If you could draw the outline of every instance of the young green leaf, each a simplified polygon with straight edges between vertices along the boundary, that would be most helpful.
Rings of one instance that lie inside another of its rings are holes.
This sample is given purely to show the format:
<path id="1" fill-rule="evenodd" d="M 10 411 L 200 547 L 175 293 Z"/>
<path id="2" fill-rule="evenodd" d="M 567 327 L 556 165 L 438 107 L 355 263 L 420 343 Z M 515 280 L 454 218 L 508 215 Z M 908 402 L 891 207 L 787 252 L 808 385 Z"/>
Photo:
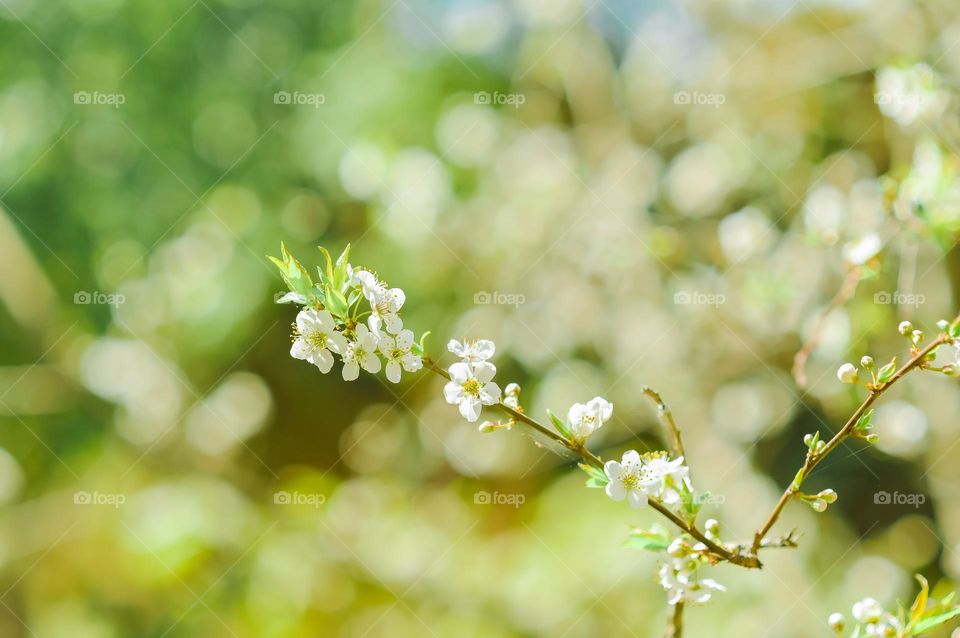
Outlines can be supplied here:
<path id="1" fill-rule="evenodd" d="M 546 411 L 552 423 L 559 433 L 567 439 L 572 439 L 573 436 L 572 432 L 564 421 L 560 419 L 549 410 Z"/>
<path id="2" fill-rule="evenodd" d="M 878 372 L 877 379 L 878 383 L 883 384 L 890 380 L 896 371 L 896 356 L 890 362 L 881 368 Z"/>
<path id="3" fill-rule="evenodd" d="M 667 549 L 672 541 L 668 533 L 663 529 L 656 525 L 653 529 L 647 530 L 637 528 L 633 529 L 624 544 L 627 547 L 643 549 L 650 551 L 657 552 L 663 551 Z"/>
<path id="4" fill-rule="evenodd" d="M 864 432 L 868 430 L 872 427 L 872 417 L 874 413 L 873 409 L 868 410 L 868 411 L 861 415 L 856 424 L 854 429 L 859 432 Z"/>
<path id="5" fill-rule="evenodd" d="M 936 628 L 954 618 L 960 615 L 960 607 L 957 607 L 940 612 L 928 617 L 922 619 L 912 626 L 910 635 L 920 635 Z"/>
<path id="6" fill-rule="evenodd" d="M 603 488 L 608 484 L 609 480 L 605 473 L 598 468 L 581 462 L 578 467 L 591 477 L 586 482 L 586 486 L 589 488 Z"/>

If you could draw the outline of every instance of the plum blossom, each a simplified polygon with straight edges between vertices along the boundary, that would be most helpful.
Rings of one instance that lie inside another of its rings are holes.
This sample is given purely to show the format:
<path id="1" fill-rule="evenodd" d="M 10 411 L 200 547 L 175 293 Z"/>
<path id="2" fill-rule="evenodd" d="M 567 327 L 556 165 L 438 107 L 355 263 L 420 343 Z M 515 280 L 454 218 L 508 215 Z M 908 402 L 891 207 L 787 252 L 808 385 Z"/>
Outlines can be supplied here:
<path id="1" fill-rule="evenodd" d="M 381 362 L 377 355 L 378 342 L 377 335 L 369 330 L 366 326 L 360 324 L 355 327 L 354 340 L 348 344 L 342 355 L 343 363 L 342 376 L 345 381 L 351 381 L 358 378 L 361 367 L 368 372 L 375 374 L 381 370 Z"/>
<path id="2" fill-rule="evenodd" d="M 647 489 L 656 482 L 656 478 L 646 469 L 639 454 L 633 450 L 623 453 L 621 462 L 611 460 L 605 463 L 604 470 L 608 480 L 605 490 L 607 495 L 613 500 L 618 501 L 628 499 L 632 507 L 638 509 L 644 507 L 648 501 Z"/>
<path id="3" fill-rule="evenodd" d="M 461 414 L 468 422 L 474 422 L 479 418 L 483 405 L 493 405 L 499 402 L 501 397 L 501 391 L 498 385 L 492 381 L 496 371 L 495 366 L 488 362 L 483 361 L 475 363 L 456 362 L 449 369 L 450 380 L 444 388 L 444 396 L 447 402 L 453 405 L 458 405 Z"/>
<path id="4" fill-rule="evenodd" d="M 682 456 L 671 461 L 666 452 L 659 451 L 647 454 L 641 458 L 645 468 L 652 478 L 652 483 L 647 494 L 658 496 L 665 504 L 677 504 L 681 502 L 681 489 L 685 480 L 690 490 L 688 475 L 690 470 L 684 464 L 684 460 Z"/>
<path id="5" fill-rule="evenodd" d="M 591 434 L 602 426 L 604 422 L 612 417 L 613 405 L 605 399 L 599 396 L 592 399 L 585 404 L 575 403 L 568 411 L 568 423 L 575 439 L 580 442 L 585 441 Z"/>
<path id="6" fill-rule="evenodd" d="M 515 410 L 519 409 L 519 396 L 521 389 L 518 383 L 509 383 L 504 390 L 504 396 L 503 403 Z"/>
<path id="7" fill-rule="evenodd" d="M 725 587 L 712 579 L 699 577 L 699 572 L 702 562 L 697 551 L 700 546 L 692 547 L 681 538 L 676 538 L 667 549 L 668 561 L 662 565 L 659 571 L 659 580 L 661 585 L 667 592 L 669 604 L 674 605 L 681 602 L 702 603 L 708 602 L 713 593 L 726 591 Z"/>
<path id="8" fill-rule="evenodd" d="M 396 336 L 383 334 L 379 341 L 378 348 L 386 360 L 386 378 L 393 383 L 398 383 L 401 378 L 401 367 L 408 372 L 415 372 L 423 368 L 422 358 L 412 353 L 411 348 L 414 342 L 414 335 L 411 330 L 403 329 Z"/>
<path id="9" fill-rule="evenodd" d="M 898 619 L 893 615 L 885 611 L 883 607 L 874 599 L 868 597 L 854 604 L 852 610 L 852 614 L 855 620 L 862 624 L 865 636 L 874 637 L 893 637 L 899 635 L 899 631 L 902 627 Z"/>
<path id="10" fill-rule="evenodd" d="M 845 384 L 854 384 L 859 380 L 857 367 L 850 363 L 845 363 L 837 370 L 837 376 L 840 381 Z"/>
<path id="11" fill-rule="evenodd" d="M 310 362 L 318 367 L 322 373 L 328 373 L 332 366 L 334 361 L 332 353 L 343 353 L 347 347 L 347 339 L 340 333 L 335 331 L 335 322 L 329 311 L 310 308 L 301 310 L 296 317 L 294 340 L 290 353 L 292 357 Z"/>
<path id="12" fill-rule="evenodd" d="M 353 285 L 359 285 L 364 296 L 370 304 L 371 312 L 368 322 L 370 330 L 375 333 L 379 333 L 382 326 L 389 333 L 396 334 L 402 329 L 403 325 L 398 313 L 405 302 L 405 292 L 399 288 L 389 288 L 371 272 L 364 270 L 357 270 L 352 277 Z"/>
<path id="13" fill-rule="evenodd" d="M 485 339 L 470 342 L 465 340 L 462 342 L 458 340 L 452 339 L 446 344 L 449 351 L 459 357 L 463 362 L 472 363 L 489 360 L 495 352 L 495 345 L 493 341 Z"/>

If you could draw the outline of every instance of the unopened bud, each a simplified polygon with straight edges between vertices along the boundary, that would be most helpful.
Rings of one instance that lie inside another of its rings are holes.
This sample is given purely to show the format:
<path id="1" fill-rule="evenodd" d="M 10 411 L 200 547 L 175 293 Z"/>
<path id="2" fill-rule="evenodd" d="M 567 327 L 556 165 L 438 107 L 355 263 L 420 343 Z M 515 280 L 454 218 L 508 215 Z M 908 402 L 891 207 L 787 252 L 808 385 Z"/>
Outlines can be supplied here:
<path id="1" fill-rule="evenodd" d="M 827 489 L 823 490 L 816 496 L 824 501 L 829 504 L 836 502 L 838 497 L 836 492 L 832 489 Z"/>
<path id="2" fill-rule="evenodd" d="M 874 366 L 874 362 L 873 358 L 868 355 L 864 355 L 861 360 L 861 366 L 866 369 L 872 369 Z"/>
<path id="3" fill-rule="evenodd" d="M 936 324 L 939 330 L 943 331 L 947 331 L 950 325 L 948 321 L 943 319 L 941 319 Z"/>
<path id="4" fill-rule="evenodd" d="M 848 384 L 852 384 L 857 382 L 859 378 L 857 369 L 852 363 L 845 363 L 838 369 L 837 374 L 838 379 L 843 383 Z"/>
<path id="5" fill-rule="evenodd" d="M 492 421 L 486 421 L 481 423 L 478 429 L 480 433 L 488 433 L 493 432 L 500 427 L 500 424 Z"/>
<path id="6" fill-rule="evenodd" d="M 827 508 L 828 504 L 825 500 L 820 498 L 817 498 L 809 502 L 811 508 L 820 513 L 824 512 Z"/>
<path id="7" fill-rule="evenodd" d="M 914 329 L 912 323 L 909 321 L 903 321 L 898 325 L 898 330 L 901 335 L 906 336 L 912 333 Z"/>
<path id="8" fill-rule="evenodd" d="M 838 634 L 840 634 L 844 631 L 845 627 L 845 618 L 841 613 L 835 612 L 829 616 L 828 620 L 828 624 L 832 630 Z"/>

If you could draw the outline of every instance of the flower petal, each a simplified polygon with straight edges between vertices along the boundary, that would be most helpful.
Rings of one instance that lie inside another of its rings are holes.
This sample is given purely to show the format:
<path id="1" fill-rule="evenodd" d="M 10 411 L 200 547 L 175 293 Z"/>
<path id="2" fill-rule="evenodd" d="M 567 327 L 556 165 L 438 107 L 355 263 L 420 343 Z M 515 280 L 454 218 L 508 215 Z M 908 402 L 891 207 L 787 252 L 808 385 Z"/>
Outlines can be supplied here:
<path id="1" fill-rule="evenodd" d="M 468 364 L 462 362 L 458 362 L 451 365 L 448 371 L 453 381 L 461 385 L 469 379 L 471 375 L 471 370 Z"/>
<path id="2" fill-rule="evenodd" d="M 626 496 L 626 490 L 622 482 L 618 481 L 610 481 L 607 485 L 605 489 L 606 494 L 612 499 L 616 501 L 622 501 Z"/>
<path id="3" fill-rule="evenodd" d="M 394 383 L 399 383 L 401 376 L 401 367 L 397 361 L 391 360 L 386 365 L 386 376 L 388 380 Z"/>
<path id="4" fill-rule="evenodd" d="M 359 364 L 354 360 L 344 364 L 342 371 L 342 376 L 345 381 L 352 381 L 357 379 L 359 375 Z"/>
<path id="5" fill-rule="evenodd" d="M 474 422 L 479 419 L 482 407 L 479 401 L 471 397 L 466 397 L 459 403 L 459 410 L 462 416 L 469 422 Z"/>
<path id="6" fill-rule="evenodd" d="M 493 364 L 483 361 L 473 364 L 473 374 L 478 381 L 483 385 L 492 380 L 496 372 L 496 368 Z"/>
<path id="7" fill-rule="evenodd" d="M 444 397 L 447 402 L 451 404 L 459 403 L 462 399 L 463 395 L 463 390 L 462 386 L 454 381 L 449 381 L 444 387 Z"/>
<path id="8" fill-rule="evenodd" d="M 628 494 L 629 501 L 632 507 L 636 509 L 642 508 L 646 506 L 648 502 L 648 498 L 646 494 L 639 490 L 633 488 Z"/>

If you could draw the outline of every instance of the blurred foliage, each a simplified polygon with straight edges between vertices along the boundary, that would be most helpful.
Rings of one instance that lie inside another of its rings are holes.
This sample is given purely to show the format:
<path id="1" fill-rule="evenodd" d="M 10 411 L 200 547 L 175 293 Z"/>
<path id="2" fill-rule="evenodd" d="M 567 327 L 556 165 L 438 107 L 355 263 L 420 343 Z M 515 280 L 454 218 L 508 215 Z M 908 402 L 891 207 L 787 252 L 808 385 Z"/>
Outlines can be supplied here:
<path id="1" fill-rule="evenodd" d="M 297 255 L 354 244 L 353 259 L 406 290 L 405 322 L 432 334 L 434 356 L 447 337 L 484 336 L 497 341 L 500 378 L 521 382 L 528 408 L 541 414 L 602 393 L 616 404 L 615 418 L 596 438 L 600 454 L 661 445 L 655 415 L 636 388 L 647 383 L 660 391 L 682 425 L 696 482 L 727 499 L 719 517 L 727 535 L 748 538 L 803 459 L 803 433 L 836 431 L 856 404 L 855 392 L 835 381 L 837 363 L 869 351 L 881 362 L 901 350 L 896 323 L 905 317 L 927 327 L 956 311 L 960 277 L 954 242 L 958 228 L 955 87 L 960 73 L 960 13 L 952 2 L 580 2 L 576 0 L 339 1 L 167 0 L 4 0 L 0 13 L 0 424 L 0 635 L 37 637 L 202 636 L 658 636 L 667 614 L 650 555 L 622 546 L 629 527 L 653 521 L 582 488 L 582 474 L 513 431 L 481 436 L 442 401 L 439 382 L 422 374 L 394 388 L 367 375 L 349 385 L 288 357 L 291 312 L 271 302 L 282 286 L 265 257 L 284 240 Z M 827 636 L 826 615 L 868 594 L 888 604 L 912 596 L 912 572 L 925 573 L 938 597 L 960 576 L 956 381 L 917 375 L 897 387 L 874 415 L 878 448 L 845 447 L 810 479 L 811 488 L 835 487 L 841 499 L 825 516 L 790 506 L 780 526 L 804 530 L 800 549 L 772 553 L 760 574 L 717 568 L 729 592 L 686 614 L 691 636 Z M 922 61 L 934 68 L 950 97 L 936 120 L 899 123 L 878 109 L 877 69 Z M 801 390 L 789 375 L 793 358 L 844 280 L 843 245 L 875 233 L 885 244 L 852 300 L 829 313 Z M 924 495 L 918 507 L 878 504 L 877 492 Z M 482 505 L 482 491 L 524 495 L 520 506 Z"/>

